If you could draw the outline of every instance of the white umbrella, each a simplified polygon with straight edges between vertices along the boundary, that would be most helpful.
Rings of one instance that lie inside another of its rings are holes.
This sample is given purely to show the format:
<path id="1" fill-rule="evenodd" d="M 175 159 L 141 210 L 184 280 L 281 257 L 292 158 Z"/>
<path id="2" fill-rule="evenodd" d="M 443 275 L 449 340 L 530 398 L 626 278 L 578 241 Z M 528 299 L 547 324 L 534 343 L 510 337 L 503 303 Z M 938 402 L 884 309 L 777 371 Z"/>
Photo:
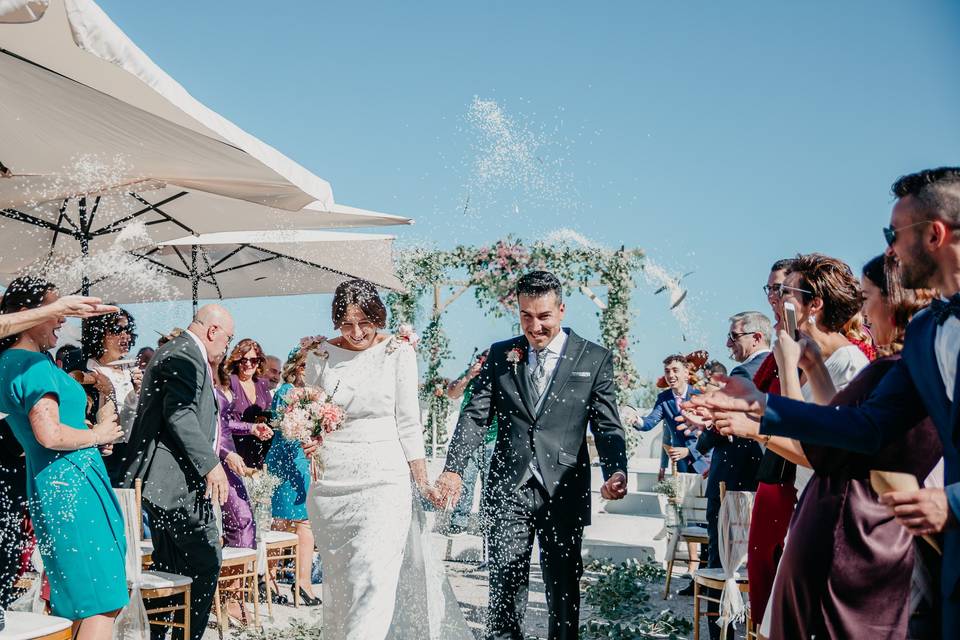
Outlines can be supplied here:
<path id="1" fill-rule="evenodd" d="M 13 177 L 0 177 L 0 273 L 12 277 L 43 256 L 56 255 L 68 259 L 105 250 L 114 244 L 115 236 L 133 222 L 143 222 L 146 231 L 141 246 L 189 234 L 234 229 L 315 228 L 374 226 L 410 223 L 409 219 L 332 204 L 313 203 L 298 213 L 277 210 L 253 201 L 288 199 L 295 186 L 233 146 L 181 126 L 5 52 L 0 54 L 0 141 L 0 161 L 12 169 Z M 71 157 L 71 149 L 85 152 Z M 23 176 L 16 167 L 27 167 Z"/>
<path id="2" fill-rule="evenodd" d="M 205 173 L 187 174 L 190 184 L 172 183 L 295 211 L 316 200 L 322 209 L 334 204 L 332 189 L 328 183 L 194 99 L 183 87 L 161 69 L 123 33 L 92 0 L 0 1 L 0 50 L 95 90 L 103 105 L 111 98 L 233 150 L 232 161 L 249 170 L 248 181 L 240 187 L 232 182 L 237 166 L 223 165 L 221 176 L 232 178 L 224 185 Z M 0 158 L 15 175 L 33 173 L 31 164 L 16 158 Z M 87 149 L 73 145 L 69 135 L 60 143 L 66 151 L 62 158 Z M 7 85 L 3 91 L 29 89 L 18 85 Z M 112 117 L 114 105 L 108 103 L 105 117 Z M 4 138 L 3 154 L 11 153 L 9 142 Z M 65 111 L 74 107 L 70 100 L 60 104 Z M 140 156 L 136 149 L 129 149 L 131 155 Z M 156 172 L 146 172 L 141 175 L 157 176 Z M 228 149 L 219 152 L 229 157 Z"/>
<path id="3" fill-rule="evenodd" d="M 93 293 L 111 302 L 124 303 L 192 299 L 195 307 L 198 299 L 221 299 L 321 293 L 330 293 L 345 280 L 361 278 L 388 289 L 402 291 L 404 286 L 394 273 L 392 252 L 393 236 L 308 230 L 288 230 L 267 232 L 225 232 L 186 237 L 166 242 L 150 250 L 132 252 L 135 258 L 152 265 L 160 277 L 149 291 L 132 288 L 122 272 L 90 283 Z"/>

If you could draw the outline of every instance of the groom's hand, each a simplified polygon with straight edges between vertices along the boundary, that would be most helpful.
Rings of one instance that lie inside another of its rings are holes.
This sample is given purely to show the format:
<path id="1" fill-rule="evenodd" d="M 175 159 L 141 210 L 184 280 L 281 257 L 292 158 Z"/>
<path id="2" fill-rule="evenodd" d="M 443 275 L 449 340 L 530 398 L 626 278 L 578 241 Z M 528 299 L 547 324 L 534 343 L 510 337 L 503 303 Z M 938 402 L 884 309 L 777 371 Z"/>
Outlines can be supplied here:
<path id="1" fill-rule="evenodd" d="M 436 484 L 436 496 L 434 504 L 438 509 L 446 509 L 448 506 L 453 507 L 458 503 L 462 489 L 462 479 L 460 475 L 451 471 L 444 471 L 439 477 Z"/>
<path id="2" fill-rule="evenodd" d="M 618 500 L 623 498 L 627 492 L 627 478 L 624 472 L 617 470 L 601 487 L 601 495 L 604 499 L 611 500 Z"/>

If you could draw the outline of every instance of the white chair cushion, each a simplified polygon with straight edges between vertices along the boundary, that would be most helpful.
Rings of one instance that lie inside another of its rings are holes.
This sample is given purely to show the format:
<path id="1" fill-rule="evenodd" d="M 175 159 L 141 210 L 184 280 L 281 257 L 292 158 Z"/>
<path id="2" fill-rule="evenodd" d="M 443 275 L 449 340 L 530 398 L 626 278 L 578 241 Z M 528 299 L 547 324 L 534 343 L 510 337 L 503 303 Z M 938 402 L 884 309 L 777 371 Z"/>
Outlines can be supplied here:
<path id="1" fill-rule="evenodd" d="M 153 543 L 148 540 L 138 542 L 141 556 L 152 555 L 154 550 Z"/>
<path id="2" fill-rule="evenodd" d="M 27 640 L 62 631 L 71 627 L 72 623 L 69 619 L 52 616 L 21 612 L 5 611 L 6 626 L 0 635 L 4 640 Z"/>
<path id="3" fill-rule="evenodd" d="M 186 576 L 151 570 L 141 572 L 141 588 L 146 589 L 156 589 L 182 587 L 192 584 L 192 579 Z"/>
<path id="4" fill-rule="evenodd" d="M 256 550 L 254 549 L 229 547 L 224 547 L 222 550 L 222 558 L 224 561 L 231 560 L 239 560 L 243 559 L 254 560 L 256 557 Z"/>
<path id="5" fill-rule="evenodd" d="M 701 537 L 708 537 L 708 533 L 706 528 L 697 526 L 685 526 L 680 531 L 680 536 Z"/>
<path id="6" fill-rule="evenodd" d="M 723 568 L 705 568 L 703 569 L 699 569 L 695 572 L 694 576 L 701 576 L 712 580 L 723 581 L 725 580 Z M 748 579 L 747 575 L 738 571 L 734 576 L 738 583 L 746 583 Z"/>
<path id="7" fill-rule="evenodd" d="M 280 531 L 267 531 L 262 534 L 262 539 L 265 544 L 288 543 L 298 542 L 299 539 L 297 535 L 292 533 Z"/>

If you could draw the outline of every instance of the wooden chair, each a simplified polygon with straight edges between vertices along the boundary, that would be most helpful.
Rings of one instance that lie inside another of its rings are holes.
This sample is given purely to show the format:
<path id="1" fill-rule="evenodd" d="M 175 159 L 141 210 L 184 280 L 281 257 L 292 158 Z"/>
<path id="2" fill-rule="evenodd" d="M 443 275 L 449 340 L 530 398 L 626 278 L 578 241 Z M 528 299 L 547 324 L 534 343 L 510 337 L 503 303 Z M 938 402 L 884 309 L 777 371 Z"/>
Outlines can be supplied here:
<path id="1" fill-rule="evenodd" d="M 72 636 L 72 621 L 67 619 L 54 616 L 12 611 L 6 611 L 5 615 L 6 625 L 0 636 L 4 640 L 70 640 Z"/>
<path id="2" fill-rule="evenodd" d="M 222 601 L 234 597 L 241 606 L 241 623 L 248 625 L 246 604 L 253 605 L 254 629 L 260 629 L 258 588 L 257 553 L 255 549 L 224 547 L 222 551 L 222 563 L 214 598 L 214 610 L 221 639 L 225 630 L 229 628 L 229 619 Z"/>
<path id="3" fill-rule="evenodd" d="M 294 572 L 294 584 L 291 590 L 294 607 L 299 606 L 299 590 L 296 583 L 299 575 L 298 553 L 299 549 L 299 537 L 293 533 L 272 530 L 262 533 L 262 541 L 266 548 L 266 598 L 269 614 L 273 616 L 272 607 L 273 579 L 281 563 L 292 559 Z"/>
<path id="4" fill-rule="evenodd" d="M 694 573 L 694 640 L 700 640 L 700 617 L 718 617 L 720 613 L 713 613 L 701 610 L 701 602 L 717 603 L 718 611 L 720 606 L 720 598 L 701 593 L 701 589 L 709 589 L 720 591 L 724 590 L 726 569 L 722 568 L 701 568 Z M 744 562 L 737 570 L 734 575 L 738 589 L 743 594 L 749 594 L 749 583 Z M 750 510 L 746 509 L 744 516 L 744 521 L 730 524 L 739 526 L 740 534 L 745 538 L 738 541 L 745 547 L 750 523 Z M 748 601 L 746 601 L 746 639 L 757 637 L 753 624 Z M 721 481 L 720 486 L 721 512 L 723 509 L 723 504 L 727 497 L 726 483 Z M 753 503 L 751 498 L 748 503 Z M 742 494 L 747 492 L 736 492 Z"/>
<path id="5" fill-rule="evenodd" d="M 141 574 L 141 595 L 151 627 L 152 626 L 182 629 L 185 640 L 190 637 L 190 610 L 192 579 L 188 577 L 149 569 L 152 564 L 152 543 L 142 540 L 142 481 L 136 478 L 133 491 L 136 507 L 135 521 L 137 529 L 136 540 L 128 540 L 128 544 L 138 544 L 143 570 Z M 132 490 L 115 489 L 119 496 L 123 492 Z M 182 621 L 176 621 L 178 612 Z"/>
<path id="6" fill-rule="evenodd" d="M 670 502 L 678 514 L 678 522 L 670 526 L 673 530 L 668 544 L 666 581 L 664 597 L 668 597 L 675 562 L 678 558 L 678 551 L 681 543 L 691 543 L 708 544 L 709 540 L 708 533 L 705 525 L 706 521 L 707 500 L 705 496 L 705 482 L 700 474 L 674 473 L 680 485 L 679 495 Z M 698 560 L 690 557 L 691 562 Z"/>

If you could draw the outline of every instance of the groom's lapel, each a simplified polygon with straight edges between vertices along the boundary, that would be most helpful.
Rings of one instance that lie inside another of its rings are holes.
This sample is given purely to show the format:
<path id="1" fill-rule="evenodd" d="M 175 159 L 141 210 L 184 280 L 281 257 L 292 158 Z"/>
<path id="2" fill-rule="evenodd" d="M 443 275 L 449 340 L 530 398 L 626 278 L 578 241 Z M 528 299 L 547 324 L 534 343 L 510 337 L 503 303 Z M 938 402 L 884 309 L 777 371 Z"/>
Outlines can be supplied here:
<path id="1" fill-rule="evenodd" d="M 525 337 L 521 337 L 515 343 L 512 349 L 519 349 L 522 354 L 518 362 L 511 366 L 513 376 L 523 405 L 527 412 L 528 416 L 532 421 L 535 417 L 535 406 L 533 400 L 532 390 L 527 372 L 527 363 L 529 355 L 529 348 L 528 343 Z"/>

